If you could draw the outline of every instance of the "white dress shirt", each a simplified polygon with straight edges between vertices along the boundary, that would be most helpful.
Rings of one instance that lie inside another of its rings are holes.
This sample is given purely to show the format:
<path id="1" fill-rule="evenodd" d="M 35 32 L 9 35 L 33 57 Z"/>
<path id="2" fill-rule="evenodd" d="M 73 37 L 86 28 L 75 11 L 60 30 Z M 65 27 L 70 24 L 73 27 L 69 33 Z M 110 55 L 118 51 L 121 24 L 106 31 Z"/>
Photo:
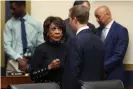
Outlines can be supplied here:
<path id="1" fill-rule="evenodd" d="M 89 29 L 89 27 L 88 26 L 84 26 L 84 27 L 79 28 L 76 33 L 76 35 L 80 32 L 85 29 Z"/>
<path id="2" fill-rule="evenodd" d="M 111 27 L 114 21 L 113 19 L 109 24 L 108 23 L 102 31 L 101 38 L 101 40 L 103 41 L 103 43 L 106 38 Z"/>

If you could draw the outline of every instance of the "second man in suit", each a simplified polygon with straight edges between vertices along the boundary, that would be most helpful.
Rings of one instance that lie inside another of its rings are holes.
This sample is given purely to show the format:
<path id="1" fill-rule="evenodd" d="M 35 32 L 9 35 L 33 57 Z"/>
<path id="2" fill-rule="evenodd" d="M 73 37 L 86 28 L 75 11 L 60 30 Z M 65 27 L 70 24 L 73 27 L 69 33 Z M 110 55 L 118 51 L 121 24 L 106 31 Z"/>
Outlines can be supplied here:
<path id="1" fill-rule="evenodd" d="M 106 6 L 102 6 L 98 7 L 95 11 L 95 13 L 96 19 L 100 26 L 97 31 L 97 34 L 101 39 L 104 43 L 105 49 L 104 66 L 105 71 L 107 76 L 105 77 L 109 80 L 113 80 L 112 79 L 116 80 L 117 79 L 123 81 L 124 81 L 124 74 L 123 61 L 128 45 L 129 38 L 128 37 L 128 32 L 126 28 L 116 22 L 112 19 L 111 13 L 108 7 Z"/>

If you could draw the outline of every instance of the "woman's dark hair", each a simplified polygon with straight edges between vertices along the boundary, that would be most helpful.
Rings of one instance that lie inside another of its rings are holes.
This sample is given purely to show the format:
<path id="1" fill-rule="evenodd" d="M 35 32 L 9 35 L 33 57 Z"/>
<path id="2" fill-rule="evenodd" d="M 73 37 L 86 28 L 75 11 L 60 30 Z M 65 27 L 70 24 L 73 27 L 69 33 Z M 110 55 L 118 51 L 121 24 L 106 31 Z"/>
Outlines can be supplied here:
<path id="1" fill-rule="evenodd" d="M 62 35 L 63 33 L 62 40 L 64 37 L 66 32 L 65 28 L 66 30 L 64 22 L 60 17 L 49 16 L 49 18 L 48 16 L 44 22 L 43 26 L 44 32 L 43 33 L 44 39 L 46 42 L 49 41 L 49 36 L 48 38 L 47 34 L 49 30 L 49 28 L 52 23 L 58 27 L 62 30 Z"/>

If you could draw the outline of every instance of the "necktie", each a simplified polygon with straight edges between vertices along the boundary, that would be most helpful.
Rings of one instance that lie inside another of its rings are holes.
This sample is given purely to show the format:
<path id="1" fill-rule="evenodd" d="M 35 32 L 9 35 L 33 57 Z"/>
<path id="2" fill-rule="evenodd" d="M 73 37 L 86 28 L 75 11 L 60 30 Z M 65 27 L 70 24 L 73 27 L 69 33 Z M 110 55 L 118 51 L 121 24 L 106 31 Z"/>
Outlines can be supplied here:
<path id="1" fill-rule="evenodd" d="M 102 31 L 101 38 L 102 41 L 104 42 L 106 38 L 106 29 L 105 27 Z"/>
<path id="2" fill-rule="evenodd" d="M 26 52 L 27 48 L 27 41 L 26 32 L 25 25 L 24 21 L 26 21 L 22 18 L 20 19 L 21 23 L 21 37 L 23 49 L 23 54 Z"/>

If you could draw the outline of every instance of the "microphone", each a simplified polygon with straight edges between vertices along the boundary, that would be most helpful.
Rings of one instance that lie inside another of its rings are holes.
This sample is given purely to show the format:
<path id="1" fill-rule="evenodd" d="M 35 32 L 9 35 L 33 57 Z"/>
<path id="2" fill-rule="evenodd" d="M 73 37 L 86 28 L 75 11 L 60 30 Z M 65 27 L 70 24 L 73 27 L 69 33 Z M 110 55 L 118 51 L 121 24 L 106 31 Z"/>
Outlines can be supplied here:
<path id="1" fill-rule="evenodd" d="M 26 49 L 26 52 L 24 54 L 25 57 L 31 57 L 31 50 L 30 49 Z"/>

